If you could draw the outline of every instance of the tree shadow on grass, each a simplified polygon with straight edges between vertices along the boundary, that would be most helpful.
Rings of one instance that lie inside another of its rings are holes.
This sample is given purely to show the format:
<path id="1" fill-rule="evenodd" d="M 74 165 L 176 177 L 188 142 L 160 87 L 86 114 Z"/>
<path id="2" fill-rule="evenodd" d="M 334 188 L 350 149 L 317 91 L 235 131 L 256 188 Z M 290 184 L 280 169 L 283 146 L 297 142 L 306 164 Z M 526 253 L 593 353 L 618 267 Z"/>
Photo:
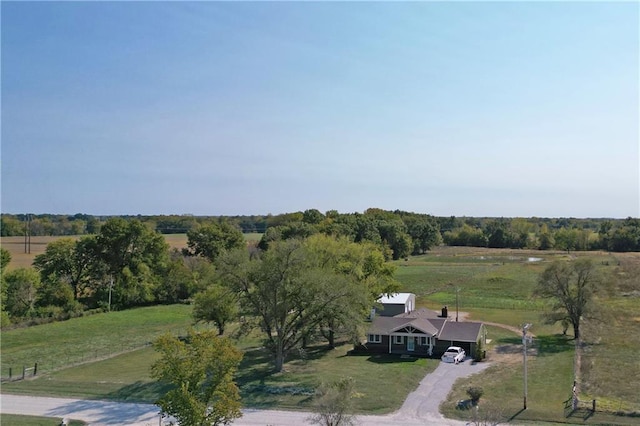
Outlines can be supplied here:
<path id="1" fill-rule="evenodd" d="M 124 386 L 116 391 L 95 398 L 95 399 L 141 403 L 153 403 L 173 387 L 173 385 L 160 383 L 161 382 L 146 382 L 138 381 L 134 383 Z"/>
<path id="2" fill-rule="evenodd" d="M 574 349 L 574 339 L 571 337 L 565 336 L 561 334 L 557 334 L 553 335 L 543 335 L 535 337 L 530 347 L 536 350 L 538 356 L 542 356 L 551 355 L 572 350 Z M 517 353 L 522 351 L 522 337 L 505 337 L 496 340 L 496 351 L 500 353 Z"/>

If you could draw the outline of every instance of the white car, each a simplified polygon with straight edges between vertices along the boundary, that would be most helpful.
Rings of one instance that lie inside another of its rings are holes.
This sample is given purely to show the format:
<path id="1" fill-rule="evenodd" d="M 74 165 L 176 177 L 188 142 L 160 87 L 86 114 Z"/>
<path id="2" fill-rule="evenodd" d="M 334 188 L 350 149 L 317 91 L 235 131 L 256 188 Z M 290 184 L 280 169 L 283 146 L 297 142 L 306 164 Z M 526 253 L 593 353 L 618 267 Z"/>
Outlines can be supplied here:
<path id="1" fill-rule="evenodd" d="M 446 351 L 441 358 L 443 362 L 454 363 L 464 362 L 466 356 L 465 351 L 461 347 L 451 346 Z"/>

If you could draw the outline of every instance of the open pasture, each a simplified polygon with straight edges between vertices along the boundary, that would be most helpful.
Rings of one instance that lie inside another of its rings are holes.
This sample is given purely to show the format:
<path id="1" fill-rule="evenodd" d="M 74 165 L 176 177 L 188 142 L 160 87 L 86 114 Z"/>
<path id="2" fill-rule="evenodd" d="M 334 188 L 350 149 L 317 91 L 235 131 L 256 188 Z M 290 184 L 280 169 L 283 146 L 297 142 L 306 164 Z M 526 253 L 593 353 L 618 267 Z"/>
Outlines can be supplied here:
<path id="1" fill-rule="evenodd" d="M 8 377 L 8 369 L 12 367 L 14 376 L 25 366 L 29 367 L 37 363 L 40 374 L 56 370 L 66 366 L 74 365 L 128 351 L 148 345 L 159 335 L 168 332 L 175 334 L 185 334 L 192 322 L 190 305 L 177 305 L 165 306 L 157 306 L 133 309 L 118 312 L 102 313 L 48 324 L 2 331 L 2 378 Z"/>

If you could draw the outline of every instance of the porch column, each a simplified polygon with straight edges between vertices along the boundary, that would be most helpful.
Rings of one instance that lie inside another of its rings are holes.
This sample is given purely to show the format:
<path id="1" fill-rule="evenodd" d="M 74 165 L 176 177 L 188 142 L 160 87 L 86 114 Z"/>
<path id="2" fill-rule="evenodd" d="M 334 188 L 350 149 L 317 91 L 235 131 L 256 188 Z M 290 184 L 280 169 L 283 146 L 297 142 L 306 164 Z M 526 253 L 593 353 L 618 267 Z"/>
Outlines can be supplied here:
<path id="1" fill-rule="evenodd" d="M 392 336 L 391 333 L 388 337 L 389 343 L 389 352 L 387 353 L 391 354 L 391 346 L 392 340 Z"/>

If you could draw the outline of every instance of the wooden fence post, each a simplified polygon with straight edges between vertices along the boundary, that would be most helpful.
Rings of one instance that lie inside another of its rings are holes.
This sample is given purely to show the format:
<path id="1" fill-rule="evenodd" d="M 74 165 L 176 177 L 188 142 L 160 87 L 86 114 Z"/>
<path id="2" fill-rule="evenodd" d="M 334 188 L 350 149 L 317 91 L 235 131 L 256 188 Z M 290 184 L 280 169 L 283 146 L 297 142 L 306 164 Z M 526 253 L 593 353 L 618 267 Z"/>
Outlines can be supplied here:
<path id="1" fill-rule="evenodd" d="M 26 379 L 25 378 L 26 370 L 25 366 L 23 366 L 22 375 L 22 380 Z"/>
<path id="2" fill-rule="evenodd" d="M 596 409 L 596 399 L 593 399 L 592 402 L 592 412 L 595 413 Z"/>
<path id="3" fill-rule="evenodd" d="M 34 369 L 33 376 L 36 376 L 37 374 L 37 368 L 38 366 L 37 361 L 34 365 Z"/>
<path id="4" fill-rule="evenodd" d="M 10 382 L 12 378 L 12 369 L 13 368 L 9 367 L 9 378 Z"/>

